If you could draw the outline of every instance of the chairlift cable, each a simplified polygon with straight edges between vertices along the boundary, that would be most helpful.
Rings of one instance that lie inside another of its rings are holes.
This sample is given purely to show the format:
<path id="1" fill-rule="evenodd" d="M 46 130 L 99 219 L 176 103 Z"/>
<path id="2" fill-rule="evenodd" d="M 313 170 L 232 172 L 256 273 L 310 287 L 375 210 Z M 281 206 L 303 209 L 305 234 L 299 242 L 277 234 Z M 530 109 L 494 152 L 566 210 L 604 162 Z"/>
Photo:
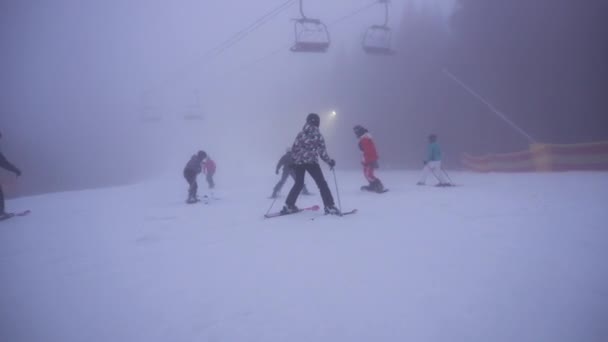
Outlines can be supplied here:
<path id="1" fill-rule="evenodd" d="M 174 80 L 180 77 L 192 67 L 200 62 L 205 63 L 218 56 L 241 41 L 247 36 L 290 7 L 294 4 L 296 0 L 288 0 L 274 8 L 257 19 L 252 23 L 234 34 L 230 37 L 213 48 L 207 51 L 179 70 L 174 73 L 173 77 L 170 77 L 163 82 L 160 82 L 158 86 L 152 88 L 160 88 Z M 150 88 L 147 92 L 151 92 Z"/>
<path id="2" fill-rule="evenodd" d="M 283 47 L 276 49 L 261 57 L 253 61 L 246 64 L 240 66 L 234 69 L 227 74 L 231 74 L 235 72 L 248 69 L 253 66 L 258 64 L 278 54 L 287 50 L 291 44 L 286 47 L 288 48 Z M 333 21 L 326 26 L 331 27 L 339 24 L 372 7 L 378 3 L 375 0 L 374 2 L 354 10 L 351 12 Z"/>

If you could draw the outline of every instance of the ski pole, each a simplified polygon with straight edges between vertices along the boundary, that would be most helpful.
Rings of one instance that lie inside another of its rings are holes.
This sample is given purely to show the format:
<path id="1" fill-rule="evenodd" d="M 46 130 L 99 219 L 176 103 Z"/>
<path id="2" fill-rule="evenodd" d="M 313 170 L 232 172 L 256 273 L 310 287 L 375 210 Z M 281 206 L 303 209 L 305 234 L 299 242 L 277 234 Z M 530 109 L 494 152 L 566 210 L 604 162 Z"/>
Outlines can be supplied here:
<path id="1" fill-rule="evenodd" d="M 266 215 L 268 215 L 272 209 L 278 197 L 275 197 L 272 202 L 266 213 Z"/>
<path id="2" fill-rule="evenodd" d="M 331 168 L 333 175 L 336 189 L 336 193 L 338 202 L 338 206 L 341 214 L 342 210 L 340 196 L 338 185 L 337 178 L 335 171 L 335 169 Z"/>
<path id="3" fill-rule="evenodd" d="M 441 168 L 441 169 L 446 176 L 448 180 L 450 183 L 450 184 L 454 185 L 454 184 L 447 172 L 446 173 L 445 169 Z"/>
<path id="4" fill-rule="evenodd" d="M 441 183 L 441 179 L 438 176 L 433 168 L 429 167 L 429 168 L 434 176 L 437 180 L 437 181 Z"/>

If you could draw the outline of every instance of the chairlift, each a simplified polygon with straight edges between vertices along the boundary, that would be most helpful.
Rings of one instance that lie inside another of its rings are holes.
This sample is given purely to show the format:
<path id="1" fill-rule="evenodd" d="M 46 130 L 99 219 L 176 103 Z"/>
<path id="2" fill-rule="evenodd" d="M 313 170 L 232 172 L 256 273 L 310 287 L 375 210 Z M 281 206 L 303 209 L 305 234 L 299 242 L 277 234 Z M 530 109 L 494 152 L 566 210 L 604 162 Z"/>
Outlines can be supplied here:
<path id="1" fill-rule="evenodd" d="M 322 53 L 326 52 L 330 45 L 330 36 L 326 25 L 318 19 L 314 19 L 306 17 L 303 11 L 303 0 L 299 0 L 301 18 L 294 19 L 295 44 L 289 49 L 293 52 L 305 52 Z"/>
<path id="2" fill-rule="evenodd" d="M 392 29 L 388 26 L 389 16 L 389 0 L 378 0 L 378 4 L 384 4 L 385 8 L 385 19 L 383 25 L 371 25 L 366 31 L 363 38 L 362 45 L 363 50 L 368 54 L 373 55 L 392 55 L 396 52 L 391 47 L 391 43 Z"/>

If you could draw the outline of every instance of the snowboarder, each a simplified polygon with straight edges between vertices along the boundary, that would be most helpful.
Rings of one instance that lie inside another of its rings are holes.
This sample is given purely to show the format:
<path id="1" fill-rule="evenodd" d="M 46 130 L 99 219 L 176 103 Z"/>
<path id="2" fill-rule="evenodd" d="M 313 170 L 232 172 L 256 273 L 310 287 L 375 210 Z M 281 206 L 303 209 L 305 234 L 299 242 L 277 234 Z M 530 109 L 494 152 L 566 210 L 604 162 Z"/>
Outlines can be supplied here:
<path id="1" fill-rule="evenodd" d="M 207 155 L 202 164 L 203 170 L 203 172 L 206 176 L 206 180 L 208 184 L 209 189 L 214 189 L 215 185 L 213 178 L 214 175 L 216 170 L 216 163 Z"/>
<path id="2" fill-rule="evenodd" d="M 21 171 L 7 160 L 0 150 L 0 167 L 9 171 L 13 172 L 18 177 L 22 176 L 21 175 Z M 4 218 L 9 215 L 9 214 L 5 212 L 4 194 L 3 193 L 1 183 L 0 186 L 0 219 Z M 0 132 L 0 140 L 2 136 Z"/>
<path id="3" fill-rule="evenodd" d="M 275 174 L 276 172 L 277 176 L 282 167 L 282 171 L 281 178 L 275 186 L 272 193 L 271 198 L 276 198 L 280 190 L 281 190 L 287 179 L 290 175 L 295 181 L 295 173 L 293 167 L 293 159 L 292 155 L 291 148 L 288 148 L 285 154 L 281 157 L 276 166 Z M 304 184 L 302 192 L 305 195 L 310 195 L 305 184 Z"/>
<path id="4" fill-rule="evenodd" d="M 188 196 L 187 203 L 194 203 L 198 201 L 197 193 L 198 187 L 196 179 L 198 174 L 202 173 L 202 164 L 203 160 L 208 156 L 204 151 L 198 151 L 197 154 L 193 155 L 186 165 L 183 172 L 185 178 L 189 185 Z"/>
<path id="5" fill-rule="evenodd" d="M 363 158 L 362 162 L 364 175 L 369 184 L 361 187 L 361 190 L 372 191 L 379 193 L 385 192 L 386 191 L 382 183 L 374 174 L 375 169 L 379 168 L 378 161 L 378 155 L 371 135 L 366 128 L 360 125 L 356 125 L 353 129 L 355 134 L 359 140 L 358 145 L 363 154 Z"/>
<path id="6" fill-rule="evenodd" d="M 282 215 L 296 212 L 299 210 L 295 205 L 297 199 L 304 186 L 304 179 L 306 171 L 310 174 L 320 191 L 326 214 L 340 215 L 339 209 L 335 207 L 334 200 L 318 161 L 318 156 L 333 169 L 337 163 L 327 155 L 325 141 L 319 130 L 320 122 L 319 114 L 311 113 L 306 117 L 306 123 L 301 131 L 297 136 L 292 147 L 293 167 L 295 174 L 295 182 L 286 200 L 285 205 L 281 211 Z"/>
<path id="7" fill-rule="evenodd" d="M 445 180 L 442 172 L 441 163 L 441 150 L 439 145 L 437 142 L 437 136 L 434 134 L 430 134 L 428 137 L 429 142 L 428 147 L 427 159 L 423 161 L 424 165 L 422 176 L 420 180 L 416 185 L 425 185 L 427 177 L 431 172 L 437 178 L 439 182 L 436 186 L 448 186 L 451 184 Z"/>

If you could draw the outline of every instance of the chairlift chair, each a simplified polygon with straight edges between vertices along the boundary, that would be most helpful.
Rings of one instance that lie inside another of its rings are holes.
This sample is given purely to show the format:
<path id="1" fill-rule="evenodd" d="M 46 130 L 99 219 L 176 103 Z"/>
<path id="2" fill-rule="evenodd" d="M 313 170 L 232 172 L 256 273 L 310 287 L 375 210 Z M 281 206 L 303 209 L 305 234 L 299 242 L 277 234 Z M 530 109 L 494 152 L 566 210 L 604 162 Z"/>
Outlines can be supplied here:
<path id="1" fill-rule="evenodd" d="M 387 26 L 381 25 L 371 25 L 367 30 L 363 38 L 362 45 L 363 50 L 368 54 L 373 55 L 392 55 L 396 53 L 391 47 L 391 37 L 392 33 L 391 29 Z"/>
<path id="2" fill-rule="evenodd" d="M 303 11 L 303 0 L 300 0 L 300 10 L 301 18 L 294 19 L 295 44 L 289 49 L 293 52 L 305 52 L 322 53 L 326 52 L 330 45 L 330 36 L 326 25 L 318 19 L 314 19 L 306 17 Z"/>
<path id="3" fill-rule="evenodd" d="M 362 45 L 363 50 L 368 54 L 373 55 L 392 55 L 396 52 L 391 47 L 391 43 L 392 29 L 388 26 L 389 16 L 389 0 L 378 0 L 378 3 L 383 4 L 385 8 L 385 17 L 383 25 L 371 25 L 366 31 L 363 38 Z"/>

